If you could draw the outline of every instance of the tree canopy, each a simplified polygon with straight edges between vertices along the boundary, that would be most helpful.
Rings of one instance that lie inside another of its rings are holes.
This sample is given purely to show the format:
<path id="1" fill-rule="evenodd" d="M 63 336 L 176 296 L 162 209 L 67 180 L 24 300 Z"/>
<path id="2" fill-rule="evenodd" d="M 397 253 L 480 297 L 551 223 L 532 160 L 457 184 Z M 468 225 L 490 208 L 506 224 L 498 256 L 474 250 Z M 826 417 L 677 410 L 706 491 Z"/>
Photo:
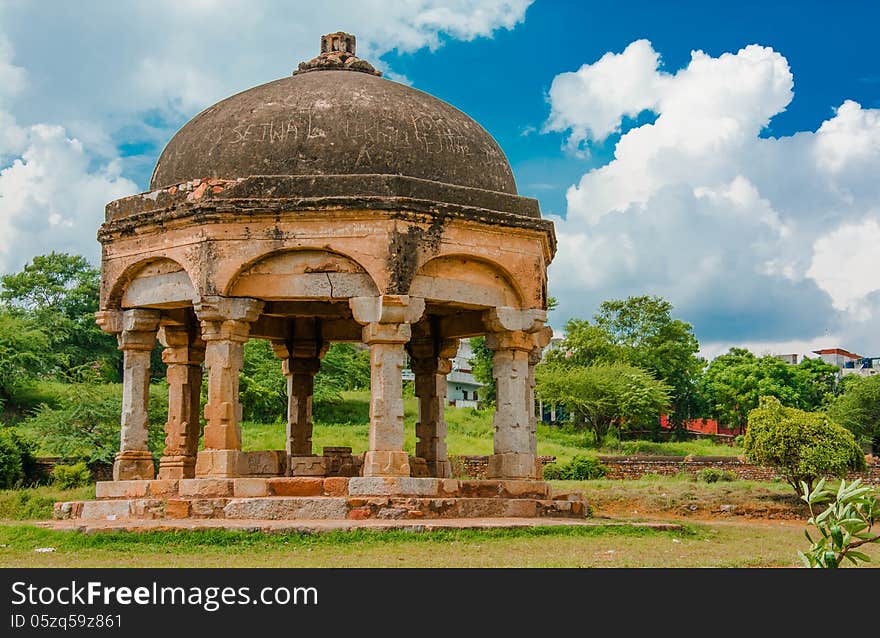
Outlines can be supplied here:
<path id="1" fill-rule="evenodd" d="M 645 370 L 669 387 L 672 423 L 679 424 L 697 410 L 695 385 L 706 362 L 698 356 L 699 345 L 690 324 L 672 317 L 673 305 L 657 296 L 638 296 L 602 302 L 592 321 L 581 319 L 570 319 L 565 326 L 566 336 L 561 346 L 548 354 L 548 361 L 577 365 L 623 363 Z"/>
<path id="2" fill-rule="evenodd" d="M 870 442 L 875 452 L 880 451 L 880 375 L 865 377 L 858 377 L 850 374 L 847 378 L 846 389 L 834 402 L 829 409 L 829 415 L 836 421 L 848 429 L 861 441 Z"/>
<path id="3" fill-rule="evenodd" d="M 115 377 L 121 356 L 114 338 L 102 332 L 95 322 L 95 313 L 99 307 L 100 272 L 82 256 L 53 252 L 46 255 L 34 257 L 21 271 L 0 277 L 0 299 L 11 313 L 28 318 L 42 327 L 49 339 L 50 350 L 46 360 L 62 378 L 71 379 L 84 370 L 102 368 L 103 377 Z"/>
<path id="4" fill-rule="evenodd" d="M 761 396 L 773 396 L 785 405 L 806 410 L 817 410 L 826 406 L 833 397 L 838 369 L 817 359 L 806 359 L 796 366 L 771 356 L 758 357 L 746 349 L 732 347 L 729 352 L 714 359 L 709 365 L 700 381 L 700 391 L 706 402 L 709 415 L 728 425 L 743 428 L 747 422 L 749 412 L 757 407 Z"/>
<path id="5" fill-rule="evenodd" d="M 611 363 L 585 366 L 574 365 L 544 364 L 538 366 L 536 371 L 537 395 L 545 402 L 564 406 L 573 413 L 580 416 L 585 424 L 592 430 L 598 444 L 609 430 L 616 425 L 620 430 L 647 427 L 657 420 L 661 412 L 670 402 L 670 387 L 653 377 L 650 373 L 625 363 Z"/>

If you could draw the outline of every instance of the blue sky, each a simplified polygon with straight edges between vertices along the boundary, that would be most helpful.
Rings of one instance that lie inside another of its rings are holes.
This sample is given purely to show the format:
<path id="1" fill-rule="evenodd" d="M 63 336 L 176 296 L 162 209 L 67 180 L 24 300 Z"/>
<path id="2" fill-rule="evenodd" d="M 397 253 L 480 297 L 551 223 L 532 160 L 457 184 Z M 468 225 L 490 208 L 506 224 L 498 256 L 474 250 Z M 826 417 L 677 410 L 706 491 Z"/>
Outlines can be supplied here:
<path id="1" fill-rule="evenodd" d="M 209 0 L 106 3 L 93 0 L 48 10 L 38 4 L 0 0 L 0 270 L 15 270 L 33 255 L 57 248 L 99 257 L 94 237 L 105 201 L 146 188 L 156 157 L 175 130 L 198 111 L 224 96 L 284 75 L 314 53 L 320 33 L 343 28 L 359 35 L 359 53 L 380 65 L 387 74 L 448 101 L 476 119 L 494 135 L 510 159 L 521 194 L 538 198 L 545 214 L 556 221 L 560 252 L 550 272 L 551 292 L 563 301 L 551 318 L 557 330 L 572 316 L 590 316 L 602 299 L 645 293 L 664 295 L 676 305 L 678 315 L 693 323 L 708 356 L 738 344 L 760 351 L 804 352 L 815 347 L 837 345 L 880 355 L 880 285 L 877 243 L 880 237 L 880 39 L 876 35 L 880 6 L 877 2 L 567 2 L 560 0 L 421 0 L 406 4 L 375 0 L 319 6 L 298 2 Z"/>

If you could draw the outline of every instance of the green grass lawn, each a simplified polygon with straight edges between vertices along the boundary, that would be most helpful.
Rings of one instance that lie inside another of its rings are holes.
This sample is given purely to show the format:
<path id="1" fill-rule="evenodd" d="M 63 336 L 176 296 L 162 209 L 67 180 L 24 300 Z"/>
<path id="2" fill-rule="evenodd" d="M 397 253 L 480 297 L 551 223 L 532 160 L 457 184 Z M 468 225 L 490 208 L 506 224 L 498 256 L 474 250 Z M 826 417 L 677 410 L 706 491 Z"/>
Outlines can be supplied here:
<path id="1" fill-rule="evenodd" d="M 0 525 L 0 566 L 5 567 L 147 567 L 564 567 L 719 567 L 798 566 L 797 551 L 805 546 L 801 526 L 790 524 L 718 524 L 689 524 L 680 532 L 660 531 L 634 527 L 538 528 L 515 530 L 408 532 L 353 531 L 313 535 L 283 534 L 271 535 L 243 532 L 170 532 L 86 534 L 46 530 L 24 525 Z M 872 547 L 868 553 L 880 560 L 880 548 Z M 38 548 L 54 548 L 53 552 L 34 552 Z"/>
<path id="2" fill-rule="evenodd" d="M 418 533 L 407 531 L 384 532 L 363 530 L 310 535 L 212 531 L 83 534 L 42 529 L 20 521 L 50 518 L 53 501 L 93 498 L 94 485 L 67 491 L 47 487 L 0 491 L 0 567 L 34 566 L 207 567 L 223 566 L 244 567 L 282 566 L 335 567 L 355 566 L 374 567 L 578 567 L 599 566 L 632 567 L 729 567 L 798 565 L 797 551 L 807 548 L 803 535 L 805 517 L 787 484 L 744 481 L 705 483 L 678 476 L 624 481 L 607 480 L 554 482 L 555 488 L 583 490 L 593 509 L 596 528 L 539 528 L 519 530 L 454 530 Z M 660 531 L 630 526 L 610 526 L 611 518 L 618 522 L 649 520 L 685 521 L 683 531 Z M 880 545 L 866 546 L 867 554 L 880 563 Z M 35 552 L 49 546 L 53 552 Z"/>
<path id="3" fill-rule="evenodd" d="M 680 442 L 612 441 L 598 448 L 594 446 L 592 433 L 561 427 L 538 424 L 538 451 L 540 455 L 556 456 L 561 464 L 578 454 L 647 454 L 681 456 L 694 455 L 723 456 L 737 456 L 743 453 L 741 449 L 704 440 Z M 368 436 L 369 393 L 365 391 L 343 392 L 344 401 L 340 404 L 320 407 L 315 410 L 315 422 L 313 434 L 313 447 L 318 454 L 324 446 L 350 446 L 355 454 L 366 452 Z M 487 455 L 493 453 L 493 410 L 447 407 L 445 413 L 448 429 L 447 442 L 449 455 Z M 246 422 L 242 424 L 243 448 L 247 450 L 283 449 L 285 445 L 285 424 L 280 420 L 273 424 Z M 404 400 L 405 448 L 413 454 L 415 446 L 415 425 L 417 418 L 417 399 L 407 396 Z"/>

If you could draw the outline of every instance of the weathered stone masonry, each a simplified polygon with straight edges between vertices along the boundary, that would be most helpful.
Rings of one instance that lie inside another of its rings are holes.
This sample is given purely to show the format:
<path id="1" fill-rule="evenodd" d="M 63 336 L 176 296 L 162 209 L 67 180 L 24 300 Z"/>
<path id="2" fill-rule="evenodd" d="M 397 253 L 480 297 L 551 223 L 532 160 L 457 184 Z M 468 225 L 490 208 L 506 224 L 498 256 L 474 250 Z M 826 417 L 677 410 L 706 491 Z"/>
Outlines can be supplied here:
<path id="1" fill-rule="evenodd" d="M 168 364 L 169 414 L 158 477 L 164 480 L 325 477 L 341 464 L 367 478 L 444 479 L 450 475 L 443 410 L 449 361 L 459 340 L 484 334 L 493 350 L 499 400 L 489 475 L 492 479 L 541 481 L 535 440 L 534 366 L 552 331 L 546 326 L 546 271 L 556 249 L 552 222 L 541 219 L 537 201 L 518 196 L 510 167 L 494 139 L 466 115 L 431 96 L 382 78 L 368 63 L 354 56 L 354 36 L 338 33 L 322 38 L 322 53 L 289 76 L 236 95 L 201 113 L 176 134 L 160 156 L 148 192 L 109 203 L 99 237 L 103 247 L 100 325 L 117 336 L 126 358 L 120 452 L 114 467 L 115 480 L 150 480 L 156 476 L 146 442 L 146 406 L 150 351 L 158 338 Z M 328 346 L 335 341 L 362 342 L 370 349 L 371 379 L 369 446 L 362 459 L 315 453 L 311 441 L 313 380 Z M 268 339 L 288 380 L 287 449 L 243 452 L 238 380 L 248 339 Z M 408 353 L 413 360 L 419 404 L 415 457 L 405 451 L 401 371 Z M 208 388 L 201 439 L 197 409 L 203 364 Z"/>

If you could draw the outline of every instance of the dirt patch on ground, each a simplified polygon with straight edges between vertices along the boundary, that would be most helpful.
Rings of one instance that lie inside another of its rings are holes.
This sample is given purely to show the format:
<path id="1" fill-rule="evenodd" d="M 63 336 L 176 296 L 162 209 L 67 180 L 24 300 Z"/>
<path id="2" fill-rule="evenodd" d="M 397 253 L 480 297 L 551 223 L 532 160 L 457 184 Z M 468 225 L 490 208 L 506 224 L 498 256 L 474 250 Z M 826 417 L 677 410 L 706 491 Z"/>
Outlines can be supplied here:
<path id="1" fill-rule="evenodd" d="M 684 518 L 704 520 L 747 519 L 804 521 L 809 515 L 805 504 L 798 499 L 792 491 L 776 484 L 766 484 L 735 481 L 723 484 L 707 484 L 694 481 L 678 480 L 661 481 L 607 481 L 585 482 L 578 486 L 585 494 L 595 516 L 617 518 L 623 517 L 670 518 L 680 519 Z"/>

